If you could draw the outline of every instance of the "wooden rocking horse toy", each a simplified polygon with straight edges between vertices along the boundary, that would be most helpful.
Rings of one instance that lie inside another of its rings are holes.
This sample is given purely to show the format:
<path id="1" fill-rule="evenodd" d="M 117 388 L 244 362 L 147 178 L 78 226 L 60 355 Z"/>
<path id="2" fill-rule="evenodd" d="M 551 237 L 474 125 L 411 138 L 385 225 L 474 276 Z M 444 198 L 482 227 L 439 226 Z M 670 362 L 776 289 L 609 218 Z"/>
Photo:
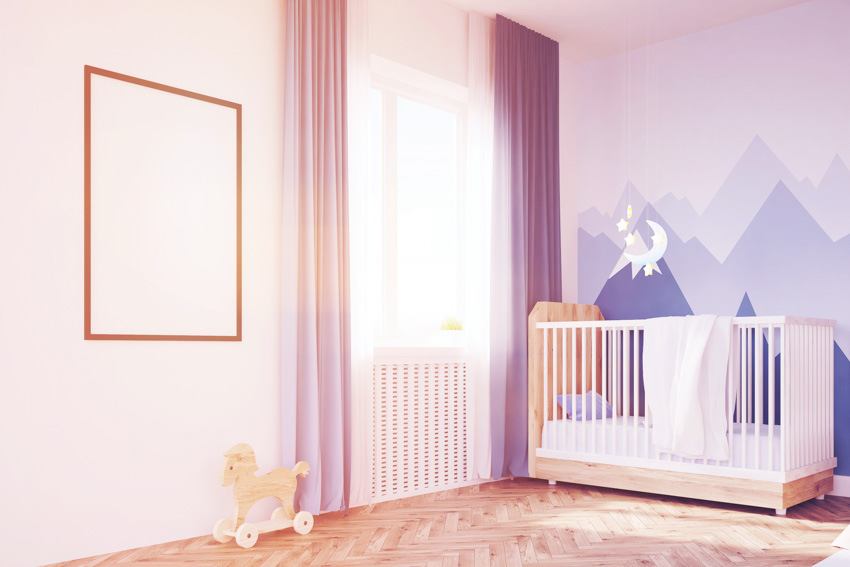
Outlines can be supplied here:
<path id="1" fill-rule="evenodd" d="M 244 548 L 252 547 L 256 542 L 260 534 L 293 527 L 296 532 L 303 535 L 311 531 L 314 521 L 311 512 L 302 511 L 295 514 L 293 504 L 294 494 L 297 487 L 297 476 L 306 477 L 309 471 L 309 465 L 303 461 L 298 462 L 292 470 L 285 468 L 278 468 L 261 477 L 256 477 L 254 473 L 258 470 L 253 449 L 247 444 L 237 444 L 224 454 L 226 459 L 221 475 L 222 486 L 234 485 L 235 510 L 233 519 L 220 519 L 214 526 L 213 535 L 216 541 L 225 543 L 235 537 L 238 545 Z M 245 523 L 245 517 L 252 506 L 258 501 L 269 496 L 275 496 L 283 506 L 274 510 L 271 520 L 254 524 Z"/>

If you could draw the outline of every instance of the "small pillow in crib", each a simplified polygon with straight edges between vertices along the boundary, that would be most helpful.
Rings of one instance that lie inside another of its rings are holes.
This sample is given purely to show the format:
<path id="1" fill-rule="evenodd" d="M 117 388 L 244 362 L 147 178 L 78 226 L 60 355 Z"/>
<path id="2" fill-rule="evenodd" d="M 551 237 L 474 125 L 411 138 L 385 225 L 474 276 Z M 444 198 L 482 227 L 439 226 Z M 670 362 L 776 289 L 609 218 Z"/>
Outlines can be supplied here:
<path id="1" fill-rule="evenodd" d="M 596 406 L 596 419 L 612 418 L 612 408 L 598 392 L 590 391 L 583 394 L 567 394 L 565 403 L 562 395 L 557 395 L 556 399 L 558 403 L 563 409 L 569 419 L 580 420 L 590 420 L 594 419 L 593 407 Z M 575 416 L 571 415 L 573 407 L 573 398 L 575 398 Z M 586 405 L 587 417 L 583 416 L 583 407 Z"/>

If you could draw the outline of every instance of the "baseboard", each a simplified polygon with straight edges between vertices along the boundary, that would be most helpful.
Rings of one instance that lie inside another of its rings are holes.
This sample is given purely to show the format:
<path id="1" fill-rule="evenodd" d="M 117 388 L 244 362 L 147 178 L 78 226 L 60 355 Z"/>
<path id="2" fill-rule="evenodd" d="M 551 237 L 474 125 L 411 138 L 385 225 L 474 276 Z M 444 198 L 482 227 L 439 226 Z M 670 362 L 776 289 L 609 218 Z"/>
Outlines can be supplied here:
<path id="1" fill-rule="evenodd" d="M 834 490 L 828 494 L 833 496 L 850 497 L 850 476 L 834 475 L 833 480 L 834 484 L 833 489 Z"/>

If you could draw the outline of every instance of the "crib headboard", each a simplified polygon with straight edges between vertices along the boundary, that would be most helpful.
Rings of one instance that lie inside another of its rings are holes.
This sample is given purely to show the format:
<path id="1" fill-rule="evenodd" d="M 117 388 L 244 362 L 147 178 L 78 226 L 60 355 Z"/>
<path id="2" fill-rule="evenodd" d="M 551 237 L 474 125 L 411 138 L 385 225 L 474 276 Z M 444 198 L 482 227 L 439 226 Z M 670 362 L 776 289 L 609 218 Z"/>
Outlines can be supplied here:
<path id="1" fill-rule="evenodd" d="M 528 318 L 528 393 L 529 399 L 528 408 L 528 454 L 529 476 L 536 477 L 535 454 L 536 449 L 541 446 L 543 425 L 547 418 L 553 418 L 550 408 L 544 408 L 543 395 L 544 370 L 541 363 L 544 359 L 544 344 L 542 331 L 536 327 L 536 323 L 545 322 L 570 321 L 600 321 L 605 320 L 597 306 L 591 305 L 548 302 L 538 302 L 532 310 Z M 593 362 L 588 355 L 587 360 L 583 360 L 580 346 L 576 351 L 576 362 L 573 362 L 571 349 L 567 349 L 565 360 L 558 360 L 552 368 L 548 368 L 548 381 L 552 384 L 552 373 L 565 370 L 562 365 L 566 364 L 566 373 L 570 376 L 574 365 L 579 369 L 583 363 L 589 367 L 593 364 L 601 365 L 601 359 Z M 589 389 L 589 384 L 577 384 L 577 393 L 582 393 Z M 551 360 L 553 345 L 546 344 L 547 355 Z M 560 381 L 553 381 L 558 389 L 557 394 L 564 394 L 560 390 Z M 588 372 L 584 376 L 588 376 L 592 373 Z M 571 386 L 570 380 L 567 387 Z"/>

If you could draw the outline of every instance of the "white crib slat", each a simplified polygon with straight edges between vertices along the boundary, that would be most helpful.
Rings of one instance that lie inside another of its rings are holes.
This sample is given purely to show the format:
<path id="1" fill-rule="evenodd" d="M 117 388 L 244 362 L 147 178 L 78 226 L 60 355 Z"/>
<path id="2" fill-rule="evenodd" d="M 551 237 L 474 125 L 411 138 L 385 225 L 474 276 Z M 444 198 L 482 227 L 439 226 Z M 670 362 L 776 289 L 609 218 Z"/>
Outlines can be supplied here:
<path id="1" fill-rule="evenodd" d="M 798 389 L 799 375 L 798 371 L 799 359 L 798 325 L 791 325 L 790 329 L 791 343 L 788 355 L 790 359 L 791 375 L 789 378 L 790 396 L 790 418 L 789 431 L 791 438 L 791 471 L 800 465 L 799 454 L 799 425 L 798 414 L 799 391 Z"/>
<path id="2" fill-rule="evenodd" d="M 733 451 L 734 449 L 733 441 L 734 437 L 733 421 L 736 402 L 737 397 L 736 376 L 738 365 L 732 362 L 728 376 L 727 401 L 727 434 L 728 456 L 727 466 L 732 467 L 734 459 Z M 737 325 L 733 327 L 732 335 L 733 339 L 732 344 L 732 361 L 738 360 L 739 352 L 739 342 L 735 340 L 736 334 L 740 331 Z"/>
<path id="3" fill-rule="evenodd" d="M 588 329 L 583 329 L 581 333 L 582 339 L 582 355 L 581 359 L 582 363 L 580 372 L 581 382 L 579 387 L 582 393 L 582 439 L 583 447 L 587 450 L 588 441 L 587 420 L 588 413 L 587 410 L 587 389 L 586 387 L 588 383 L 587 376 L 587 339 Z"/>
<path id="4" fill-rule="evenodd" d="M 768 328 L 768 421 L 768 433 L 769 441 L 768 470 L 774 471 L 774 436 L 775 414 L 775 334 L 774 325 L 770 324 Z"/>
<path id="5" fill-rule="evenodd" d="M 779 326 L 779 339 L 781 351 L 780 368 L 780 419 L 781 423 L 780 428 L 780 471 L 785 471 L 789 470 L 789 455 L 788 442 L 789 438 L 788 405 L 788 376 L 787 371 L 788 338 L 786 325 Z"/>
<path id="6" fill-rule="evenodd" d="M 578 451 L 576 439 L 578 424 L 575 418 L 576 412 L 576 396 L 577 390 L 576 386 L 577 378 L 577 329 L 573 329 L 571 334 L 572 344 L 572 388 L 571 393 L 573 394 L 571 399 L 572 405 L 571 413 L 572 451 Z"/>
<path id="7" fill-rule="evenodd" d="M 543 376 L 544 398 L 543 408 L 544 418 L 544 424 L 548 419 L 548 409 L 550 405 L 549 398 L 549 390 L 548 386 L 549 378 L 548 365 L 549 361 L 548 346 L 548 342 L 549 330 L 544 328 L 543 331 Z M 547 431 L 547 437 L 544 441 L 544 448 L 552 448 L 552 432 L 550 427 Z"/>
<path id="8" fill-rule="evenodd" d="M 741 458 L 739 463 L 739 467 L 746 468 L 746 444 L 747 410 L 749 401 L 747 397 L 748 387 L 748 370 L 747 366 L 749 347 L 749 329 L 742 326 L 741 331 L 741 399 L 741 411 L 739 414 L 739 421 L 741 424 Z"/>
<path id="9" fill-rule="evenodd" d="M 612 329 L 612 336 L 613 348 L 612 356 L 613 360 L 612 375 L 613 408 L 612 433 L 612 454 L 617 456 L 618 426 L 618 418 L 620 414 L 620 410 L 619 403 L 621 395 L 620 380 L 620 348 L 619 329 Z"/>
<path id="10" fill-rule="evenodd" d="M 820 426 L 821 418 L 821 414 L 820 410 L 821 406 L 821 386 L 819 356 L 816 356 L 819 351 L 819 335 L 820 331 L 817 327 L 809 326 L 811 337 L 810 367 L 812 372 L 811 377 L 811 406 L 810 411 L 812 418 L 812 463 L 818 463 L 821 459 L 821 451 L 822 439 Z"/>
<path id="11" fill-rule="evenodd" d="M 819 386 L 818 391 L 819 397 L 816 415 L 818 420 L 818 444 L 819 450 L 818 461 L 826 459 L 826 440 L 828 437 L 825 424 L 825 417 L 828 413 L 826 409 L 825 366 L 824 350 L 825 340 L 825 328 L 821 327 L 816 329 L 818 338 L 815 353 L 818 366 L 818 380 Z"/>
<path id="12" fill-rule="evenodd" d="M 649 428 L 651 420 L 649 410 L 647 406 L 647 400 L 644 388 L 643 410 L 644 416 L 644 449 L 645 455 L 648 459 L 651 455 L 650 451 L 649 434 Z M 645 333 L 644 335 L 644 342 L 645 340 Z M 642 358 L 641 360 L 641 366 L 642 364 Z"/>
<path id="13" fill-rule="evenodd" d="M 763 419 L 763 382 L 764 378 L 763 369 L 763 330 L 760 325 L 756 325 L 754 332 L 754 340 L 755 344 L 753 346 L 755 361 L 754 383 L 755 397 L 754 411 L 755 421 L 754 425 L 755 433 L 755 459 L 754 468 L 759 469 L 763 468 L 761 464 L 760 445 L 760 432 Z"/>
<path id="14" fill-rule="evenodd" d="M 809 464 L 809 451 L 810 453 L 809 433 L 810 425 L 808 407 L 808 396 L 810 389 L 809 379 L 810 375 L 808 367 L 808 358 L 807 354 L 809 349 L 807 327 L 800 325 L 800 341 L 799 350 L 800 368 L 799 381 L 801 386 L 799 391 L 800 399 L 800 403 L 799 407 L 801 420 L 800 438 L 801 459 L 800 466 L 805 466 Z"/>
<path id="15" fill-rule="evenodd" d="M 610 353 L 608 352 L 607 343 L 608 331 L 607 329 L 602 332 L 602 357 L 603 361 L 602 368 L 602 396 L 605 401 L 609 403 L 608 394 L 608 379 L 609 375 L 608 370 L 610 363 Z M 603 454 L 607 454 L 607 419 L 603 418 L 602 427 L 602 450 Z"/>
<path id="16" fill-rule="evenodd" d="M 630 373 L 629 341 L 628 328 L 623 328 L 622 353 L 623 377 L 623 383 L 622 388 L 624 393 L 623 398 L 623 448 L 625 456 L 629 456 L 628 443 L 628 417 L 630 417 L 631 394 L 630 385 L 631 371 Z"/>
<path id="17" fill-rule="evenodd" d="M 827 333 L 827 343 L 828 379 L 828 407 L 829 421 L 829 457 L 832 458 L 835 456 L 834 442 L 834 347 L 834 330 L 830 326 Z"/>
<path id="18" fill-rule="evenodd" d="M 639 408 L 639 381 L 640 373 L 638 356 L 639 350 L 639 336 L 637 327 L 633 328 L 633 347 L 631 360 L 634 368 L 633 375 L 634 387 L 633 404 L 634 426 L 633 430 L 634 456 L 639 456 L 638 446 L 639 446 L 638 438 L 639 432 L 638 425 L 640 413 Z"/>
<path id="19" fill-rule="evenodd" d="M 813 364 L 812 353 L 814 349 L 811 325 L 805 325 L 805 368 L 806 376 L 804 389 L 805 393 L 806 431 L 805 441 L 806 451 L 806 465 L 811 464 L 815 462 L 814 455 L 814 409 Z"/>
<path id="20" fill-rule="evenodd" d="M 786 385 L 788 397 L 787 404 L 787 422 L 786 432 L 788 440 L 788 452 L 787 456 L 788 460 L 787 470 L 793 470 L 796 466 L 796 441 L 794 432 L 797 425 L 795 420 L 794 409 L 796 390 L 794 386 L 795 378 L 795 362 L 794 358 L 795 338 L 794 325 L 786 325 L 786 331 L 787 335 L 786 344 L 787 347 L 783 353 L 783 358 L 786 365 Z"/>
<path id="21" fill-rule="evenodd" d="M 558 335 L 558 328 L 553 328 L 551 340 L 551 378 L 546 374 L 545 381 L 551 380 L 551 406 L 552 424 L 551 428 L 554 441 L 553 448 L 560 448 L 561 444 L 560 433 L 557 420 L 557 377 L 558 345 L 557 337 Z"/>
<path id="22" fill-rule="evenodd" d="M 561 408 L 562 418 L 561 423 L 562 433 L 561 437 L 562 443 L 558 448 L 566 448 L 567 442 L 566 398 L 567 386 L 567 361 L 566 357 L 567 351 L 567 335 L 568 329 L 562 329 L 561 346 L 561 383 L 562 401 Z"/>
<path id="23" fill-rule="evenodd" d="M 597 438 L 597 405 L 595 400 L 597 392 L 597 362 L 598 358 L 597 335 L 597 328 L 591 328 L 592 336 L 592 388 L 594 399 L 592 410 L 592 453 L 598 453 Z"/>

